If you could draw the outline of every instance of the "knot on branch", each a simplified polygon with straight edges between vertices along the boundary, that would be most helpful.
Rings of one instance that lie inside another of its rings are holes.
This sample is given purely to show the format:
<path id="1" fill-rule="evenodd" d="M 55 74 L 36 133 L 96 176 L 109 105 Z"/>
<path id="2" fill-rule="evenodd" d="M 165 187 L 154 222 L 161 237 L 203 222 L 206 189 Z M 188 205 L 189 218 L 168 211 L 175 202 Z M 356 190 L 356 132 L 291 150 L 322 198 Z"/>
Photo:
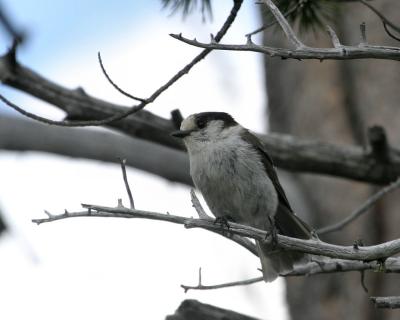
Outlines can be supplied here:
<path id="1" fill-rule="evenodd" d="M 5 82 L 11 75 L 15 73 L 18 65 L 16 57 L 17 52 L 17 48 L 19 43 L 17 40 L 14 40 L 12 45 L 9 49 L 7 53 L 1 57 L 0 58 L 0 80 L 1 82 Z"/>
<path id="2" fill-rule="evenodd" d="M 374 125 L 368 129 L 367 135 L 368 141 L 367 154 L 370 158 L 372 168 L 377 171 L 375 173 L 383 179 L 387 181 L 395 181 L 399 174 L 399 170 L 393 161 L 396 157 L 394 150 L 390 147 L 386 133 L 384 128 L 378 125 Z"/>
<path id="3" fill-rule="evenodd" d="M 388 141 L 385 130 L 382 126 L 374 125 L 368 129 L 368 139 L 370 147 L 370 153 L 378 162 L 385 163 L 390 163 L 390 153 Z"/>

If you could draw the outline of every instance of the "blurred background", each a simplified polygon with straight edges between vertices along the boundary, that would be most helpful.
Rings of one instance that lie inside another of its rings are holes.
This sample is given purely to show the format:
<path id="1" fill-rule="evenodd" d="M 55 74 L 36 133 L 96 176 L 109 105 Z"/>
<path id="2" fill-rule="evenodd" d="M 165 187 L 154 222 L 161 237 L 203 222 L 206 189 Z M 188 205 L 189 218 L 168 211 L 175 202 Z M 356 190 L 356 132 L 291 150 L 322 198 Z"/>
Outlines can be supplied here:
<path id="1" fill-rule="evenodd" d="M 103 162 L 34 151 L 35 139 L 49 139 L 53 135 L 73 136 L 79 130 L 54 128 L 48 137 L 36 136 L 30 122 L 1 104 L 0 111 L 1 126 L 24 128 L 18 132 L 10 130 L 1 136 L 0 165 L 0 284 L 1 314 L 6 319 L 37 318 L 82 319 L 161 319 L 173 313 L 183 299 L 193 299 L 263 319 L 396 319 L 396 312 L 376 310 L 368 299 L 369 295 L 398 295 L 398 279 L 393 275 L 366 274 L 367 295 L 361 287 L 359 273 L 338 274 L 296 278 L 214 291 L 182 291 L 181 284 L 197 284 L 198 267 L 202 268 L 203 284 L 214 284 L 259 276 L 257 259 L 240 247 L 221 237 L 202 230 L 186 230 L 181 226 L 145 220 L 78 218 L 35 226 L 30 219 L 44 217 L 43 210 L 58 213 L 79 210 L 81 202 L 112 206 L 121 198 L 128 205 L 119 165 Z M 249 53 L 220 51 L 212 53 L 145 110 L 169 119 L 171 110 L 179 109 L 184 116 L 200 111 L 226 111 L 243 125 L 256 132 L 272 131 L 339 144 L 365 145 L 367 128 L 375 124 L 384 126 L 392 145 L 399 145 L 398 112 L 400 70 L 398 63 L 390 61 L 305 61 L 272 59 Z M 205 41 L 220 28 L 232 5 L 231 1 L 212 1 L 212 18 L 198 10 L 185 17 L 163 8 L 162 1 L 54 1 L 2 0 L 1 8 L 26 38 L 18 49 L 17 61 L 55 83 L 72 90 L 81 87 L 88 95 L 127 107 L 133 103 L 112 88 L 103 75 L 97 60 L 97 51 L 101 52 L 105 66 L 114 81 L 128 92 L 146 98 L 193 58 L 200 50 L 174 40 L 167 34 L 179 33 Z M 366 199 L 377 187 L 342 179 L 281 171 L 281 179 L 296 212 L 316 228 L 340 220 Z M 189 186 L 129 167 L 128 175 L 137 208 L 186 216 L 196 216 L 190 201 Z M 329 235 L 323 240 L 346 245 L 362 238 L 366 245 L 398 238 L 397 195 L 391 194 L 378 204 L 371 213 L 339 233 Z M 359 40 L 359 24 L 366 22 L 368 39 L 370 43 L 399 45 L 385 34 L 380 20 L 364 6 L 353 3 L 331 9 L 331 24 L 344 44 L 357 44 Z M 246 34 L 259 27 L 269 17 L 250 1 L 245 1 L 236 21 L 224 39 L 228 43 L 244 43 Z M 60 109 L 4 84 L 0 92 L 13 102 L 36 114 L 60 120 L 66 115 Z M 252 39 L 273 46 L 287 46 L 278 28 L 272 28 Z M 309 46 L 330 46 L 329 40 L 323 31 L 302 30 L 301 36 Z M 400 4 L 395 1 L 381 0 L 375 6 L 395 21 Z M 32 140 L 32 146 L 18 151 L 10 150 L 18 135 Z M 101 149 L 108 140 L 100 138 L 111 129 L 96 128 L 89 131 L 99 134 L 91 143 Z M 12 44 L 9 34 L 4 30 L 0 35 L 1 53 L 5 54 Z M 165 167 L 166 158 L 152 159 L 155 167 Z M 118 135 L 124 148 L 129 147 L 125 136 Z M 129 150 L 122 149 L 113 156 L 124 156 Z M 140 154 L 133 152 L 130 156 L 140 158 Z"/>
<path id="2" fill-rule="evenodd" d="M 119 165 L 36 152 L 13 152 L 2 150 L 0 154 L 0 207 L 7 230 L 0 237 L 0 303 L 4 319 L 40 318 L 45 319 L 161 319 L 174 312 L 182 300 L 190 298 L 256 316 L 286 318 L 282 280 L 267 286 L 263 284 L 217 291 L 184 293 L 181 284 L 198 284 L 198 268 L 202 266 L 203 282 L 210 284 L 239 280 L 259 275 L 257 259 L 243 249 L 222 237 L 200 230 L 185 230 L 182 226 L 147 220 L 79 219 L 35 226 L 30 219 L 45 216 L 43 210 L 55 213 L 79 210 L 81 202 L 115 206 L 119 197 L 128 203 Z M 200 11 L 185 19 L 179 14 L 171 16 L 171 11 L 163 8 L 161 1 L 13 1 L 2 1 L 2 8 L 12 20 L 27 35 L 18 52 L 18 61 L 52 81 L 71 89 L 82 88 L 90 95 L 118 104 L 129 105 L 134 103 L 117 92 L 103 76 L 97 60 L 97 51 L 101 52 L 105 66 L 116 83 L 136 96 L 148 96 L 191 60 L 200 50 L 183 44 L 171 38 L 168 33 L 181 33 L 206 39 L 220 28 L 231 8 L 231 1 L 214 4 L 213 19 L 204 23 Z M 184 116 L 196 112 L 217 110 L 228 112 L 252 130 L 263 131 L 266 123 L 264 85 L 261 56 L 246 54 L 226 54 L 215 52 L 146 109 L 169 119 L 171 110 L 179 108 Z M 190 202 L 189 187 L 129 167 L 128 176 L 137 208 L 186 216 L 197 216 Z M 12 88 L 1 86 L 0 92 L 29 111 L 55 119 L 63 119 L 65 113 L 50 105 Z M 233 41 L 242 41 L 244 33 L 258 26 L 259 19 L 253 3 L 247 3 L 228 37 Z M 12 42 L 7 33 L 1 35 L 1 53 L 6 53 Z M 21 117 L 2 104 L 0 118 Z M 92 143 L 102 144 L 101 137 Z M 164 159 L 157 159 L 161 167 Z M 0 139 L 12 139 L 11 135 Z"/>

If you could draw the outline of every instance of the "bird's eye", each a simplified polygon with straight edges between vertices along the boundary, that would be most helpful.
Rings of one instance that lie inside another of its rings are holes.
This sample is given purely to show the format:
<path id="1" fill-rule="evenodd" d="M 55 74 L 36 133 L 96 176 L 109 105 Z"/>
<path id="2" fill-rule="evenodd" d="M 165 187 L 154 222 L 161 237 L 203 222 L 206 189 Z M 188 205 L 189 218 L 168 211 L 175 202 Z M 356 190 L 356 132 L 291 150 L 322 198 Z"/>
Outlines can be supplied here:
<path id="1" fill-rule="evenodd" d="M 201 118 L 197 120 L 196 123 L 197 127 L 200 129 L 204 128 L 206 126 L 206 122 L 205 119 L 201 119 Z"/>

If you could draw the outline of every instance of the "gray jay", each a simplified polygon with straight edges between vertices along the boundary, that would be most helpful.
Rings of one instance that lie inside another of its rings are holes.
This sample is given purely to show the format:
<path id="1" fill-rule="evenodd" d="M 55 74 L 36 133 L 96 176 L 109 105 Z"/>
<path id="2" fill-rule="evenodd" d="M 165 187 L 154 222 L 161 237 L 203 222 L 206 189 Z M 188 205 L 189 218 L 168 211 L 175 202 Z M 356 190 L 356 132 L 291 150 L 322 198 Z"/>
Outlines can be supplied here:
<path id="1" fill-rule="evenodd" d="M 305 239 L 311 238 L 311 228 L 293 213 L 284 191 L 279 181 L 271 159 L 263 145 L 258 138 L 236 122 L 229 114 L 221 112 L 204 112 L 189 116 L 181 124 L 180 130 L 171 134 L 182 139 L 188 151 L 190 162 L 190 173 L 195 185 L 201 192 L 212 213 L 218 218 L 225 218 L 232 221 L 265 230 L 275 229 L 279 234 Z M 279 274 L 291 271 L 294 263 L 306 260 L 308 256 L 301 253 L 277 250 L 274 245 L 257 242 L 257 246 L 261 262 L 264 280 L 271 283 Z"/>

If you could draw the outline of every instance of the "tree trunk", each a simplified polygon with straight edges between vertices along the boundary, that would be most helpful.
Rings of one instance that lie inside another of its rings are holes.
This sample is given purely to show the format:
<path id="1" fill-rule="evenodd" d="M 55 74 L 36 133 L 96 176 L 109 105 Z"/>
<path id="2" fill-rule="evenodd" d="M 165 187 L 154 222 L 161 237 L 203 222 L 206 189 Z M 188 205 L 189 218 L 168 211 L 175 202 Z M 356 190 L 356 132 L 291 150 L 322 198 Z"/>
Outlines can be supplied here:
<path id="1" fill-rule="evenodd" d="M 400 93 L 398 86 L 400 82 L 400 66 L 398 62 L 370 60 L 364 61 L 302 61 L 265 57 L 266 84 L 269 98 L 269 127 L 271 131 L 287 133 L 307 138 L 316 138 L 336 143 L 353 143 L 365 145 L 367 128 L 375 123 L 384 125 L 390 141 L 398 146 L 400 130 L 398 125 Z M 400 287 L 393 280 L 393 276 L 389 274 L 383 275 L 370 272 L 365 275 L 365 283 L 370 292 L 363 291 L 360 273 L 326 275 L 287 279 L 287 298 L 292 318 L 297 320 L 338 319 L 397 319 L 396 311 L 384 311 L 375 309 L 367 296 L 387 296 L 400 294 Z M 365 184 L 319 176 L 295 175 L 302 188 L 303 197 L 308 203 L 313 212 L 307 214 L 310 224 L 317 228 L 341 220 L 367 198 L 374 189 Z M 398 228 L 400 216 L 394 212 L 398 202 L 395 196 L 389 196 L 379 203 L 371 213 L 343 230 L 320 238 L 337 244 L 350 244 L 359 239 L 366 245 L 388 240 L 399 236 Z M 332 25 L 343 44 L 357 44 L 360 40 L 359 24 L 366 21 L 368 42 L 375 44 L 394 44 L 390 38 L 386 35 L 379 18 L 359 3 L 344 4 L 341 14 L 336 15 L 336 22 Z M 269 46 L 289 46 L 282 33 L 273 28 L 264 34 L 263 43 Z M 393 13 L 400 11 L 400 3 L 392 1 L 373 2 L 389 19 L 398 24 Z M 308 35 L 300 34 L 306 44 L 317 46 L 332 46 L 328 37 L 321 32 L 316 37 Z"/>

